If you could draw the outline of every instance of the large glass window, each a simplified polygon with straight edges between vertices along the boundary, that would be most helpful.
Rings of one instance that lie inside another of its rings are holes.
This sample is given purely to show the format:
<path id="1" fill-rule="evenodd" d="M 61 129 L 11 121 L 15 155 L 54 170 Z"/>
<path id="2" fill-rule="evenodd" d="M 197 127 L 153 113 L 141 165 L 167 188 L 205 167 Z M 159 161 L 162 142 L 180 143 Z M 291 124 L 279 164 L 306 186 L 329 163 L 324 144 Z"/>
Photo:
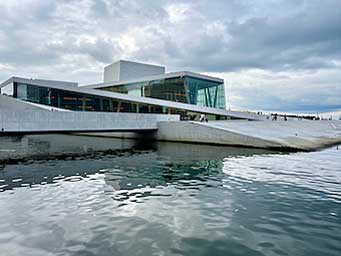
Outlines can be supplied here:
<path id="1" fill-rule="evenodd" d="M 111 86 L 101 89 L 105 90 L 139 96 L 148 97 L 167 100 L 171 101 L 191 104 L 208 107 L 225 109 L 225 100 L 224 83 L 208 80 L 201 79 L 193 77 L 186 76 L 184 77 L 175 77 L 157 80 L 147 81 L 115 86 Z"/>
<path id="2" fill-rule="evenodd" d="M 16 92 L 17 96 L 18 99 L 27 100 L 27 85 L 25 84 L 18 84 L 16 88 L 17 88 Z"/>
<path id="3" fill-rule="evenodd" d="M 183 77 L 178 77 L 180 78 L 174 78 L 152 81 L 151 83 L 143 87 L 144 96 L 147 97 L 162 99 L 172 101 L 186 103 L 188 103 L 184 86 Z"/>
<path id="4" fill-rule="evenodd" d="M 14 97 L 23 100 L 51 106 L 66 109 L 80 111 L 95 111 L 118 112 L 147 113 L 159 113 L 180 114 L 181 120 L 193 120 L 198 119 L 200 113 L 191 113 L 184 109 L 170 108 L 148 104 L 138 103 L 103 97 L 65 90 L 34 85 L 30 84 L 14 83 Z M 139 91 L 144 96 L 179 102 L 211 107 L 221 108 L 225 108 L 224 85 L 219 83 L 188 77 L 179 77 L 168 79 L 151 81 L 138 84 L 136 83 L 133 90 L 136 94 Z M 129 86 L 126 86 L 128 94 Z"/>
<path id="5" fill-rule="evenodd" d="M 129 102 L 120 102 L 119 105 L 119 112 L 131 112 L 136 113 L 137 111 L 137 105 L 133 103 Z"/>
<path id="6" fill-rule="evenodd" d="M 225 109 L 225 98 L 224 83 L 222 83 L 206 80 L 195 78 L 189 77 L 185 77 L 185 85 L 189 99 L 190 103 L 202 106 L 208 107 Z"/>
<path id="7" fill-rule="evenodd" d="M 15 84 L 16 98 L 27 101 L 61 108 L 79 111 L 85 110 L 86 111 L 110 111 L 110 103 L 109 99 L 102 99 L 98 97 L 89 96 L 84 94 L 63 90 L 52 88 L 44 87 L 28 84 L 23 84 L 19 83 Z"/>
<path id="8" fill-rule="evenodd" d="M 84 104 L 85 107 L 84 107 L 86 111 L 101 111 L 101 105 L 100 98 L 96 97 L 89 96 L 85 96 L 84 99 L 85 103 Z"/>
<path id="9" fill-rule="evenodd" d="M 31 102 L 43 104 L 57 107 L 58 105 L 58 101 L 57 99 L 58 95 L 58 91 L 55 89 L 45 87 L 41 87 L 33 85 L 28 84 L 16 83 L 14 88 L 16 93 L 16 98 L 23 100 L 29 101 Z"/>
<path id="10" fill-rule="evenodd" d="M 83 108 L 83 97 L 74 93 L 63 91 L 61 92 L 60 93 L 60 107 L 63 108 L 73 110 L 82 110 Z"/>
<path id="11" fill-rule="evenodd" d="M 106 112 L 108 112 L 112 111 L 112 109 L 110 105 L 110 100 L 108 99 L 102 99 L 102 110 Z"/>

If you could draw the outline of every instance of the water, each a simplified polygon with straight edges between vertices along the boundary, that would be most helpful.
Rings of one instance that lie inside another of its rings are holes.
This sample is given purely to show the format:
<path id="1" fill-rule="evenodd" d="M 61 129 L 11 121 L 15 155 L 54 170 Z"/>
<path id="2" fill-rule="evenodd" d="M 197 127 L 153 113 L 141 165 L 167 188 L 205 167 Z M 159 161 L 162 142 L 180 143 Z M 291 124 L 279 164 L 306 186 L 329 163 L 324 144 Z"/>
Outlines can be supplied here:
<path id="1" fill-rule="evenodd" d="M 287 154 L 269 151 L 169 143 L 148 144 L 125 140 L 55 135 L 32 135 L 21 137 L 0 137 L 0 160 L 8 162 L 0 167 L 0 255 L 183 255 L 341 255 L 341 151 L 334 147 L 319 152 Z"/>

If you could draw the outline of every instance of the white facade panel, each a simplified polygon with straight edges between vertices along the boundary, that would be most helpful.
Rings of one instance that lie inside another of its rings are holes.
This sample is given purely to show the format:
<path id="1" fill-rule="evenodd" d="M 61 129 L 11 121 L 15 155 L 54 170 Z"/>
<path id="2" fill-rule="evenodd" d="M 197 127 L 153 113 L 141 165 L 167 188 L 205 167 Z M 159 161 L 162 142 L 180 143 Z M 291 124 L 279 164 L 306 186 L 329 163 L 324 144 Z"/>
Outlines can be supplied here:
<path id="1" fill-rule="evenodd" d="M 120 62 L 115 62 L 110 65 L 105 67 L 104 70 L 104 78 L 103 76 L 104 82 L 116 81 L 119 81 L 120 79 Z"/>
<path id="2" fill-rule="evenodd" d="M 0 94 L 8 95 L 9 96 L 13 96 L 14 93 L 13 88 L 13 83 L 11 83 L 1 88 L 0 89 L 1 94 L 0 92 Z"/>
<path id="3" fill-rule="evenodd" d="M 126 61 L 120 61 L 120 81 L 134 79 L 146 76 L 150 76 L 157 75 L 165 74 L 165 67 L 153 65 L 134 62 Z"/>
<path id="4" fill-rule="evenodd" d="M 104 68 L 104 82 L 120 81 L 127 80 L 135 79 L 147 76 L 152 76 L 165 74 L 165 67 L 161 66 L 147 64 L 128 61 L 120 60 Z"/>

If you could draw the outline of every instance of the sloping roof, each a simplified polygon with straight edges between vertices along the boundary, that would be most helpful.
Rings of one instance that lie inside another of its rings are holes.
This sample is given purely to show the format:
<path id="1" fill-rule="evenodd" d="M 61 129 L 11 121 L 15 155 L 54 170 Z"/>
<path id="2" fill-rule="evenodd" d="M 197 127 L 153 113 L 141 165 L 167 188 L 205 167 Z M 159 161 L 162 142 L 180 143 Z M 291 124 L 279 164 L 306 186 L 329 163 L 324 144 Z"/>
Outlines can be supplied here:
<path id="1" fill-rule="evenodd" d="M 18 77 L 12 77 L 0 84 L 0 88 L 1 88 L 9 84 L 14 82 L 32 84 L 42 86 L 47 86 L 55 88 L 63 89 L 76 88 L 78 87 L 78 83 L 72 82 L 60 81 L 52 80 L 34 79 L 30 79 Z"/>
<path id="2" fill-rule="evenodd" d="M 12 77 L 6 81 L 1 84 L 0 86 L 4 86 L 12 82 L 19 82 L 27 84 L 31 84 L 40 86 L 66 90 L 68 91 L 81 93 L 96 96 L 104 97 L 114 99 L 142 104 L 146 104 L 158 106 L 162 106 L 175 109 L 181 109 L 193 112 L 217 115 L 226 116 L 237 118 L 251 119 L 256 120 L 261 118 L 254 114 L 246 112 L 234 111 L 230 111 L 223 109 L 219 109 L 188 104 L 146 97 L 136 96 L 102 90 L 90 88 L 82 87 L 78 87 L 76 83 L 46 80 L 30 79 L 16 77 Z"/>
<path id="3" fill-rule="evenodd" d="M 223 83 L 224 81 L 223 79 L 215 77 L 213 77 L 201 74 L 187 71 L 182 71 L 178 72 L 173 72 L 159 75 L 151 76 L 139 77 L 141 78 L 127 80 L 117 81 L 106 82 L 93 84 L 85 85 L 80 85 L 80 87 L 93 88 L 101 88 L 111 86 L 116 86 L 120 85 L 146 81 L 155 80 L 159 80 L 168 78 L 179 77 L 187 76 L 201 79 L 215 82 L 219 83 Z"/>

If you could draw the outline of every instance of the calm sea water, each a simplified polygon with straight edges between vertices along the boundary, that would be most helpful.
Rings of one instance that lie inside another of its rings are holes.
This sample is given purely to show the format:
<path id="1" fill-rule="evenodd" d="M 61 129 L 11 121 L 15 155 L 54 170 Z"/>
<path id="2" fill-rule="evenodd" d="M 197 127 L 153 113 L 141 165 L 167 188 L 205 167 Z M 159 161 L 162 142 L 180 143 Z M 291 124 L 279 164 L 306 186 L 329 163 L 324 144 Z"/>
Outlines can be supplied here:
<path id="1" fill-rule="evenodd" d="M 34 135 L 21 137 L 0 137 L 0 161 L 8 163 L 0 165 L 0 255 L 206 255 L 341 255 L 341 150 L 333 148 L 311 153 L 283 153 L 260 150 L 167 143 L 160 143 L 152 145 L 125 140 L 55 135 Z"/>

